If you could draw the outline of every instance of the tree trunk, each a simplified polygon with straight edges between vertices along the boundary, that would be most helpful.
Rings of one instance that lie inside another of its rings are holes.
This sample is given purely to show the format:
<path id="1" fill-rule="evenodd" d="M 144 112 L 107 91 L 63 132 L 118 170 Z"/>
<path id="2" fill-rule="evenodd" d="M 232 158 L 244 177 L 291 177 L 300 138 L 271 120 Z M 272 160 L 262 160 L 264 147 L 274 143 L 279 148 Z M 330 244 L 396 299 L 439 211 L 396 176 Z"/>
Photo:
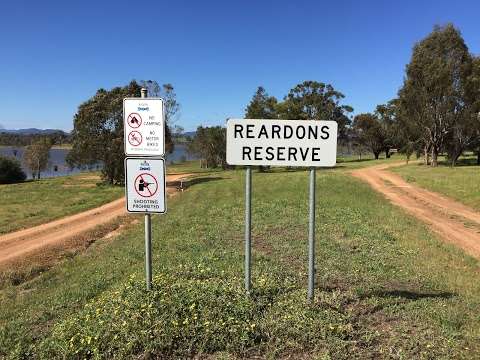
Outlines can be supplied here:
<path id="1" fill-rule="evenodd" d="M 461 156 L 462 152 L 460 151 L 461 152 L 457 152 L 453 158 L 452 163 L 452 167 L 455 167 L 460 156 Z"/>
<path id="2" fill-rule="evenodd" d="M 424 165 L 429 165 L 429 157 L 428 146 L 425 146 L 424 149 Z"/>
<path id="3" fill-rule="evenodd" d="M 385 151 L 386 159 L 390 158 L 391 154 L 390 155 L 389 149 L 386 149 Z"/>
<path id="4" fill-rule="evenodd" d="M 379 158 L 380 152 L 374 152 L 375 159 L 378 160 Z"/>
<path id="5" fill-rule="evenodd" d="M 477 155 L 477 165 L 480 165 L 480 150 L 478 150 Z"/>
<path id="6" fill-rule="evenodd" d="M 432 145 L 431 155 L 432 157 L 431 166 L 433 167 L 437 167 L 438 165 L 438 152 L 434 145 L 433 147 Z"/>

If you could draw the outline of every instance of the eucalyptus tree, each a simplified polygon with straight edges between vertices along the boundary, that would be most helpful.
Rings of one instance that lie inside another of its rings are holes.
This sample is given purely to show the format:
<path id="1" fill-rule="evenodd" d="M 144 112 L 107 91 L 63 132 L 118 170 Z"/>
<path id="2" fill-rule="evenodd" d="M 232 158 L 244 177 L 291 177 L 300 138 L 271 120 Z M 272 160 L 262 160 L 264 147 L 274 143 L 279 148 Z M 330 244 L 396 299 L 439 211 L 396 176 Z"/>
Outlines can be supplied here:
<path id="1" fill-rule="evenodd" d="M 433 32 L 414 46 L 411 60 L 406 69 L 406 74 L 403 86 L 399 92 L 399 105 L 405 115 L 404 121 L 412 122 L 411 126 L 415 128 L 419 135 L 424 149 L 425 159 L 427 159 L 430 151 L 433 166 L 437 166 L 439 153 L 452 138 L 454 129 L 466 119 L 465 113 L 469 111 L 468 104 L 465 98 L 465 93 L 468 81 L 472 68 L 472 58 L 459 31 L 451 24 L 444 26 L 435 26 Z"/>
<path id="2" fill-rule="evenodd" d="M 151 96 L 157 96 L 156 87 L 160 88 L 156 82 L 150 81 L 142 84 L 132 80 L 128 85 L 121 87 L 116 87 L 110 90 L 100 89 L 91 98 L 80 105 L 74 117 L 74 128 L 72 132 L 72 149 L 69 153 L 67 160 L 71 166 L 93 164 L 99 162 L 103 163 L 102 178 L 112 184 L 124 183 L 124 144 L 123 117 L 123 98 L 128 97 L 140 97 L 142 85 L 150 86 Z M 173 145 L 168 125 L 166 125 L 165 136 L 166 150 L 173 150 Z M 175 94 L 172 86 L 168 85 L 167 90 L 171 100 L 175 103 Z M 170 117 L 175 113 L 175 105 L 173 111 L 167 112 Z"/>

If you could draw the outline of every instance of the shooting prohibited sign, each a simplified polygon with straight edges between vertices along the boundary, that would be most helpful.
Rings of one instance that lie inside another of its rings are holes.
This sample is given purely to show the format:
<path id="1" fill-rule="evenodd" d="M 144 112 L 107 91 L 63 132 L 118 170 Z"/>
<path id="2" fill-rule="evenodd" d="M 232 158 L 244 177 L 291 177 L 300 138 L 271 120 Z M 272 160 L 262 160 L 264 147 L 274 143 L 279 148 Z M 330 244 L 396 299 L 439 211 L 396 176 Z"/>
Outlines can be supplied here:
<path id="1" fill-rule="evenodd" d="M 164 104 L 162 98 L 125 98 L 123 105 L 124 114 L 125 154 L 128 156 L 163 156 L 165 152 L 164 130 L 165 126 L 164 113 Z"/>
<path id="2" fill-rule="evenodd" d="M 125 161 L 126 200 L 128 212 L 153 213 L 166 213 L 166 194 L 165 171 L 165 164 L 164 159 L 136 158 L 126 158 Z"/>

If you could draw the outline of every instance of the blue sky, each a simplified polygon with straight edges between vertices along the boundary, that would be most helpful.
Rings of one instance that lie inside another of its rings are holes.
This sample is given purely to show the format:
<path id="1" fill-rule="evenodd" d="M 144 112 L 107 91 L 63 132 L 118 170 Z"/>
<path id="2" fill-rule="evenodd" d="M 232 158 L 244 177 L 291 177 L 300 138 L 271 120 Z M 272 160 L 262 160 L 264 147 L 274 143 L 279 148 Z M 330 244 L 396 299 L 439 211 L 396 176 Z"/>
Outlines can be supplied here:
<path id="1" fill-rule="evenodd" d="M 480 54 L 479 1 L 416 0 L 396 1 L 379 0 L 349 1 L 226 1 L 84 1 L 37 1 L 5 0 L 0 3 L 0 125 L 8 129 L 29 127 L 73 129 L 72 118 L 79 104 L 93 95 L 98 88 L 107 88 L 128 83 L 132 79 L 150 79 L 174 84 L 182 109 L 176 124 L 193 131 L 198 125 L 223 124 L 227 117 L 243 117 L 245 107 L 258 85 L 263 85 L 271 95 L 281 98 L 296 84 L 305 80 L 315 80 L 329 83 L 346 95 L 344 103 L 354 106 L 355 113 L 371 111 L 378 105 L 394 97 L 402 82 L 405 65 L 409 60 L 413 44 L 427 35 L 435 24 L 454 23 L 461 31 L 472 53 Z"/>

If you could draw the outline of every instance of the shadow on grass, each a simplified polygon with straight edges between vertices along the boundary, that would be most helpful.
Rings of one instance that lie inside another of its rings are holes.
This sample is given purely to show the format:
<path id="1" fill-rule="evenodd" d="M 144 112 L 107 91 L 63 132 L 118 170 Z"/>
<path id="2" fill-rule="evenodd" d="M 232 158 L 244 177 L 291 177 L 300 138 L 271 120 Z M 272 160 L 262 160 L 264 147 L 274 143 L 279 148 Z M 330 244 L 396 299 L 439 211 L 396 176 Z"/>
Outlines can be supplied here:
<path id="1" fill-rule="evenodd" d="M 428 293 L 394 289 L 395 290 L 376 290 L 362 296 L 362 298 L 376 297 L 389 298 L 401 298 L 411 300 L 418 300 L 427 298 L 434 299 L 436 298 L 447 299 L 457 296 L 457 293 L 447 292 L 434 292 Z"/>
<path id="2" fill-rule="evenodd" d="M 167 186 L 172 186 L 181 189 L 185 189 L 191 186 L 202 183 L 213 181 L 223 180 L 227 178 L 224 177 L 197 177 L 199 178 L 195 178 L 184 180 L 179 180 L 171 181 L 167 182 Z"/>

